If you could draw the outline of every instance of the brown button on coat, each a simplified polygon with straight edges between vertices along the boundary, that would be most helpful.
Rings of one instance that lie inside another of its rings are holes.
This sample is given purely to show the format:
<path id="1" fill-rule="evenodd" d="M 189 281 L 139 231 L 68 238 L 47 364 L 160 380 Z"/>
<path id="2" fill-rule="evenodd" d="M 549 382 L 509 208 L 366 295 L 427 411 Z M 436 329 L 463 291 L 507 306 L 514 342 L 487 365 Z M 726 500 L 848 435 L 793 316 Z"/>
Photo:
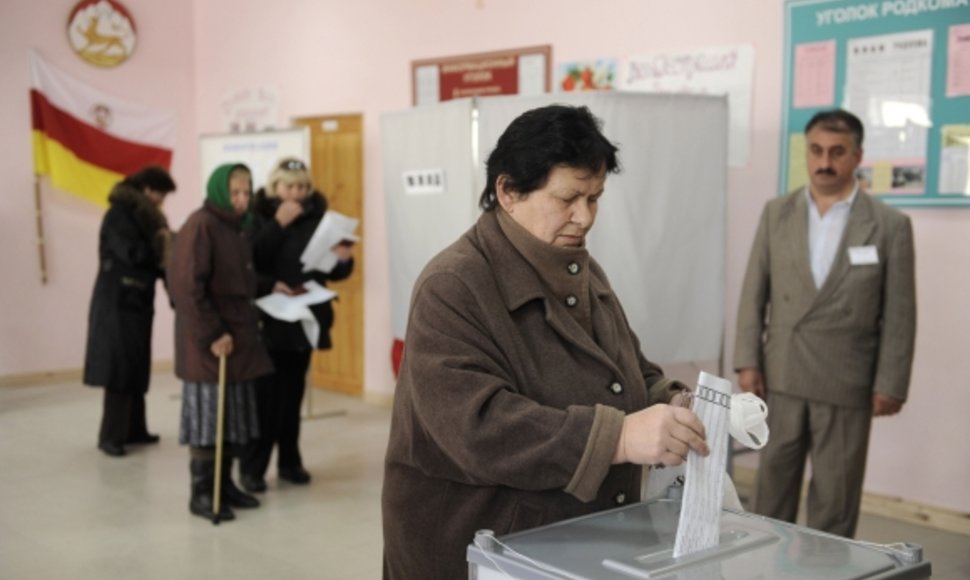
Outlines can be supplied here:
<path id="1" fill-rule="evenodd" d="M 473 228 L 429 263 L 415 285 L 400 379 L 396 391 L 382 498 L 385 551 L 385 578 L 450 579 L 467 577 L 465 554 L 476 530 L 487 528 L 501 535 L 617 506 L 615 499 L 621 492 L 629 502 L 639 499 L 641 467 L 611 464 L 625 414 L 668 400 L 682 385 L 663 377 L 661 369 L 646 360 L 602 269 L 588 255 L 589 290 L 581 299 L 591 301 L 592 334 L 585 330 L 500 228 L 495 211 L 485 212 Z M 550 266 L 568 273 L 569 261 Z"/>
<path id="2" fill-rule="evenodd" d="M 273 371 L 271 361 L 260 339 L 258 327 L 259 316 L 255 303 L 257 280 L 252 264 L 251 243 L 239 217 L 232 211 L 207 203 L 191 215 L 176 236 L 172 258 L 167 271 L 169 292 L 175 307 L 175 374 L 186 382 L 214 383 L 218 382 L 218 359 L 210 351 L 211 343 L 227 332 L 233 337 L 233 350 L 227 359 L 227 383 L 234 383 L 251 380 Z"/>

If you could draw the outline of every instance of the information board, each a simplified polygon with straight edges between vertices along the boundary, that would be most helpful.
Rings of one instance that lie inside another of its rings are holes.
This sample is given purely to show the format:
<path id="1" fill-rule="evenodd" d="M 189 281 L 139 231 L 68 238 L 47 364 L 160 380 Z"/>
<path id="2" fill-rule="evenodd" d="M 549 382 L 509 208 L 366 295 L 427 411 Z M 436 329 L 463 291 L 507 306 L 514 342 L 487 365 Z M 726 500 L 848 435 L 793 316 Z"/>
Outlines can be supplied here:
<path id="1" fill-rule="evenodd" d="M 858 176 L 867 190 L 895 206 L 970 206 L 970 0 L 785 0 L 785 64 L 780 183 L 781 194 L 806 184 L 804 125 L 819 110 L 841 107 L 856 114 L 865 125 L 864 153 Z"/>

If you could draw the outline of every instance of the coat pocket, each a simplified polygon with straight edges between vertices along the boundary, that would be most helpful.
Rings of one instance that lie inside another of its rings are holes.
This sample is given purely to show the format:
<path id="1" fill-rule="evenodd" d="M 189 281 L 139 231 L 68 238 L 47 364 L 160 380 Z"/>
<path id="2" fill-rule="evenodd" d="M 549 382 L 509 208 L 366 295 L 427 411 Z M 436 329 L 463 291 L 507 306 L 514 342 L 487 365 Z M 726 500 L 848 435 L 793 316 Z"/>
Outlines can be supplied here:
<path id="1" fill-rule="evenodd" d="M 151 286 L 144 281 L 128 276 L 122 276 L 120 280 L 120 285 L 118 297 L 119 303 L 119 308 L 124 310 L 141 312 L 148 311 L 153 309 L 153 294 Z"/>

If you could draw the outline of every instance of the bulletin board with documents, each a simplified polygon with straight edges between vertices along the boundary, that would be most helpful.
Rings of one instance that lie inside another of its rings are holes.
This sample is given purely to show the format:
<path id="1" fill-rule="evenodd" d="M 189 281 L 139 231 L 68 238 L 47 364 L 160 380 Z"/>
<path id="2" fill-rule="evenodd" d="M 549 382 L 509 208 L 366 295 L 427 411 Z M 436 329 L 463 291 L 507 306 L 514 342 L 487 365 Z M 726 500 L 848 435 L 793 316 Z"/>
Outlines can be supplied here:
<path id="1" fill-rule="evenodd" d="M 864 155 L 857 175 L 865 188 L 893 206 L 970 206 L 970 0 L 787 0 L 784 7 L 785 41 L 784 90 L 781 152 L 780 194 L 806 185 L 804 126 L 816 111 L 842 107 L 858 116 L 865 126 Z"/>

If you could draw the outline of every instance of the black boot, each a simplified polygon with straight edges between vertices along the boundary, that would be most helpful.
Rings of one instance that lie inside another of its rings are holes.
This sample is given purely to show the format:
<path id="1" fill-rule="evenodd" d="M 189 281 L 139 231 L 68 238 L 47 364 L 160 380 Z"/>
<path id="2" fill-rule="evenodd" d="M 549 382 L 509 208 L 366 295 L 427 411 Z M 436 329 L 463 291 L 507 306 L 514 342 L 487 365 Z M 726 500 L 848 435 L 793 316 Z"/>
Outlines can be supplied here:
<path id="1" fill-rule="evenodd" d="M 189 507 L 191 513 L 215 522 L 215 515 L 213 511 L 214 501 L 213 496 L 215 479 L 214 474 L 215 461 L 211 459 L 198 459 L 194 458 L 190 460 L 191 482 L 191 497 Z M 225 498 L 222 496 L 218 516 L 219 521 L 229 521 L 236 518 Z"/>
<path id="2" fill-rule="evenodd" d="M 242 491 L 234 483 L 232 477 L 232 465 L 233 461 L 231 456 L 227 457 L 223 457 L 222 478 L 222 498 L 229 506 L 240 508 L 255 508 L 259 506 L 260 502 L 257 498 Z"/>

